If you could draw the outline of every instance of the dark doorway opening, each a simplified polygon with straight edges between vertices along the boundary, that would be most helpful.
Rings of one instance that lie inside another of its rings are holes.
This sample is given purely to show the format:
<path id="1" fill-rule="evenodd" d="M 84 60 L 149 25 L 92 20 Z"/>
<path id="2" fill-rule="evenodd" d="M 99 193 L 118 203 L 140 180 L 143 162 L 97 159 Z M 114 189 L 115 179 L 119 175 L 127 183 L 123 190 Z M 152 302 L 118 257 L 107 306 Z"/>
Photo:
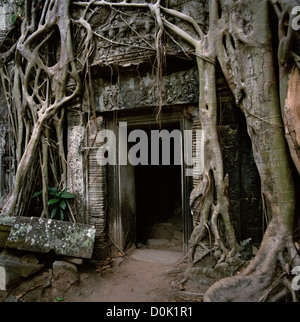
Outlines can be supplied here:
<path id="1" fill-rule="evenodd" d="M 182 233 L 182 174 L 182 166 L 175 163 L 175 144 L 179 144 L 171 136 L 170 143 L 170 165 L 163 165 L 162 158 L 162 149 L 166 148 L 160 138 L 159 153 L 159 165 L 151 165 L 151 158 L 153 151 L 151 151 L 151 131 L 156 130 L 166 130 L 170 133 L 180 130 L 180 123 L 177 124 L 170 124 L 159 127 L 154 125 L 142 129 L 147 132 L 149 140 L 148 151 L 148 165 L 139 165 L 135 167 L 136 215 L 136 243 L 147 244 L 148 239 L 163 239 L 171 241 L 174 240 L 174 234 L 176 231 L 176 238 L 179 236 L 178 245 L 183 244 L 183 238 L 179 237 Z"/>

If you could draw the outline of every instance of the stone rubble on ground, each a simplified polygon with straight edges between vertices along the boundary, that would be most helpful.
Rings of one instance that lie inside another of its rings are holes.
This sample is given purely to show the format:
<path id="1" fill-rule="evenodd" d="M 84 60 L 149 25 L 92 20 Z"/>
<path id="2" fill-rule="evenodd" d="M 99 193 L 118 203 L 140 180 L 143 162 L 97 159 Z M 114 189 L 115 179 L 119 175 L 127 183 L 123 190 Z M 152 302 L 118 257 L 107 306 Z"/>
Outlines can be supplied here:
<path id="1" fill-rule="evenodd" d="M 63 261 L 55 261 L 53 264 L 53 287 L 55 288 L 57 295 L 61 294 L 66 291 L 68 290 L 74 285 L 79 282 L 79 276 L 78 272 L 77 267 L 75 264 L 65 261 L 61 260 Z"/>
<path id="2" fill-rule="evenodd" d="M 50 294 L 50 298 L 54 298 L 63 294 L 79 282 L 79 275 L 77 267 L 83 265 L 83 259 L 80 258 L 56 256 L 56 261 L 54 258 L 52 264 L 48 265 L 40 261 L 35 254 L 21 251 L 3 250 L 2 254 L 0 249 L 0 302 L 36 301 L 43 297 L 45 289 Z"/>
<path id="3" fill-rule="evenodd" d="M 0 290 L 5 291 L 10 286 L 18 282 L 20 279 L 29 277 L 37 273 L 43 268 L 43 264 L 40 264 L 39 261 L 34 254 L 29 254 L 23 255 L 12 253 L 13 252 L 4 251 L 0 256 Z"/>

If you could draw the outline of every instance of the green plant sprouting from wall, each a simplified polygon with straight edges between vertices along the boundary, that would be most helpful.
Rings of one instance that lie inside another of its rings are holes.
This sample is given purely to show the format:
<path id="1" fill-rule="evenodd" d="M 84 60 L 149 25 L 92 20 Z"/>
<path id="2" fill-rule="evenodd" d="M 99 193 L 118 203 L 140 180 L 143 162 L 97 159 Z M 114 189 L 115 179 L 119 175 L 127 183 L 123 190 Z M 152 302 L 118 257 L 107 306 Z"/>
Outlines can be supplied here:
<path id="1" fill-rule="evenodd" d="M 54 187 L 48 187 L 48 195 L 49 193 L 48 201 L 48 205 L 50 208 L 50 214 L 51 212 L 50 218 L 52 219 L 56 219 L 57 215 L 61 221 L 64 221 L 66 217 L 65 214 L 67 210 L 68 205 L 68 201 L 75 198 L 75 196 L 67 191 L 67 188 L 62 191 L 58 191 L 58 189 Z M 35 198 L 43 194 L 43 190 L 40 191 L 35 193 L 34 194 L 32 198 Z"/>

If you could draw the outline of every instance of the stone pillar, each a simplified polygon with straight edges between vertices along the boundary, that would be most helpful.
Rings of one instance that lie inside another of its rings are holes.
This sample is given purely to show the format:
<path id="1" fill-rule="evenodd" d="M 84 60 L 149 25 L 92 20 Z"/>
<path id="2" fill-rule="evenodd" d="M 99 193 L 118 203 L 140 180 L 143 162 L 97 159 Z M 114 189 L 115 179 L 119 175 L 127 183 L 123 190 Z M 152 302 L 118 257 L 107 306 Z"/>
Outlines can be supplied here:
<path id="1" fill-rule="evenodd" d="M 95 226 L 96 230 L 96 238 L 94 252 L 96 257 L 100 257 L 105 256 L 106 248 L 108 247 L 106 231 L 107 201 L 107 166 L 103 164 L 101 166 L 101 161 L 104 156 L 104 153 L 99 153 L 99 150 L 104 143 L 105 138 L 102 131 L 104 130 L 104 121 L 102 116 L 98 116 L 95 123 L 93 119 L 88 123 L 87 132 L 88 141 L 85 150 L 87 155 L 88 153 L 87 164 L 88 167 L 87 180 L 88 193 L 87 198 L 87 207 L 88 223 Z"/>
<path id="2" fill-rule="evenodd" d="M 87 224 L 88 222 L 86 207 L 86 171 L 84 151 L 85 144 L 86 138 L 86 127 L 84 119 L 84 115 L 78 110 L 68 111 L 68 117 L 67 115 L 68 125 L 68 151 L 67 155 L 68 169 L 68 190 L 75 195 L 74 214 L 77 218 L 78 223 Z"/>

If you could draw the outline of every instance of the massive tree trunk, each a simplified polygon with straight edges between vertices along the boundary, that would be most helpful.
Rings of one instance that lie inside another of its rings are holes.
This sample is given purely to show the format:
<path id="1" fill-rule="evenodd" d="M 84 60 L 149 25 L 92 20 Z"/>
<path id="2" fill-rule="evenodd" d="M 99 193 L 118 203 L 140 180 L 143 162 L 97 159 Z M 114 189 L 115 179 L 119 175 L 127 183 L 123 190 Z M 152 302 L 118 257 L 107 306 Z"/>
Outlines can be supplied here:
<path id="1" fill-rule="evenodd" d="M 283 113 L 284 117 L 284 123 L 286 131 L 286 136 L 287 140 L 294 163 L 297 169 L 298 173 L 300 173 L 300 122 L 299 124 L 300 116 L 300 102 L 299 98 L 300 86 L 300 72 L 298 67 L 294 66 L 291 73 L 290 78 L 288 82 L 288 92 L 285 104 Z"/>
<path id="2" fill-rule="evenodd" d="M 291 163 L 282 120 L 279 90 L 274 67 L 279 63 L 274 58 L 272 43 L 272 30 L 268 23 L 270 10 L 267 1 L 249 2 L 242 4 L 224 0 L 222 18 L 226 27 L 221 29 L 221 36 L 218 40 L 218 57 L 225 75 L 246 117 L 248 130 L 252 143 L 254 156 L 261 180 L 264 210 L 269 221 L 269 225 L 263 239 L 259 252 L 248 268 L 239 276 L 219 281 L 206 293 L 205 300 L 210 301 L 234 300 L 241 301 L 245 300 L 252 301 L 265 300 L 269 294 L 265 292 L 274 280 L 277 261 L 282 260 L 283 269 L 288 265 L 297 265 L 299 258 L 296 247 L 293 243 L 293 227 L 295 211 L 295 195 Z M 251 32 L 241 28 L 243 22 L 239 18 L 244 11 L 251 15 Z M 287 251 L 287 259 L 283 262 L 283 254 Z"/>

